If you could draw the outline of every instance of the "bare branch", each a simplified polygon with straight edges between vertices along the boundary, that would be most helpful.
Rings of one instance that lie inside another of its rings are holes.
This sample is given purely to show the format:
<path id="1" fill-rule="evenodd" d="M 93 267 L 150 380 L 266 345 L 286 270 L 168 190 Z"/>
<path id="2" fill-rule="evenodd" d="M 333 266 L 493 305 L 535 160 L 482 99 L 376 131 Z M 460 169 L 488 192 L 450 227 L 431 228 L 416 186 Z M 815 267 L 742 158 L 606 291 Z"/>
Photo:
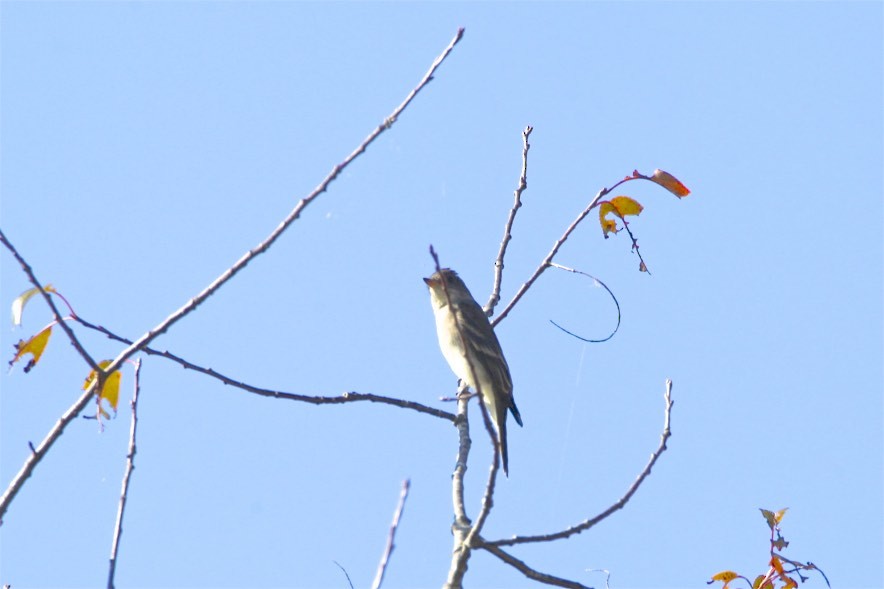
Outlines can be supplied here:
<path id="1" fill-rule="evenodd" d="M 518 536 L 508 539 L 486 542 L 485 546 L 505 546 L 536 542 L 546 542 L 566 538 L 589 529 L 618 510 L 623 508 L 648 476 L 659 457 L 667 448 L 667 441 L 671 435 L 670 424 L 670 417 L 673 404 L 671 397 L 672 381 L 668 378 L 665 382 L 664 405 L 664 425 L 659 445 L 653 453 L 645 467 L 621 498 L 605 510 L 596 516 L 581 523 L 559 532 L 549 534 L 530 536 Z"/>
<path id="2" fill-rule="evenodd" d="M 451 413 L 415 402 L 386 396 L 354 392 L 346 392 L 337 396 L 313 396 L 285 392 L 258 387 L 229 377 L 214 370 L 193 363 L 168 351 L 160 351 L 146 346 L 141 351 L 147 354 L 161 357 L 172 361 L 187 369 L 193 370 L 220 381 L 225 384 L 258 395 L 309 403 L 317 405 L 365 401 L 387 404 L 409 409 L 453 422 L 455 421 L 455 415 Z M 93 324 L 79 316 L 74 318 L 78 322 L 85 327 L 99 332 L 116 341 L 127 344 L 132 342 L 102 326 Z"/>
<path id="3" fill-rule="evenodd" d="M 464 29 L 460 28 L 445 50 L 438 56 L 420 82 L 384 122 L 368 135 L 358 147 L 340 163 L 336 165 L 321 183 L 307 196 L 301 199 L 275 230 L 253 249 L 249 251 L 198 294 L 180 308 L 128 346 L 103 370 L 98 369 L 93 360 L 92 364 L 98 375 L 93 386 L 71 406 L 51 430 L 39 447 L 28 458 L 0 500 L 0 522 L 11 501 L 50 447 L 58 439 L 72 419 L 83 410 L 94 392 L 102 387 L 107 374 L 113 373 L 130 357 L 147 346 L 150 342 L 167 331 L 171 326 L 194 310 L 256 257 L 265 252 L 319 195 L 326 191 L 331 182 L 382 133 L 391 127 L 398 117 L 420 91 L 432 80 L 433 74 L 463 36 Z M 41 291 L 55 314 L 59 315 L 54 304 L 41 287 Z M 1 241 L 10 247 L 4 235 Z M 34 277 L 35 286 L 40 286 Z"/>
<path id="4" fill-rule="evenodd" d="M 493 288 L 489 299 L 484 308 L 487 317 L 492 317 L 495 307 L 500 299 L 500 293 L 504 263 L 504 259 L 509 242 L 512 238 L 511 232 L 517 211 L 522 206 L 521 199 L 521 194 L 527 187 L 527 158 L 530 147 L 528 140 L 533 128 L 529 124 L 522 132 L 523 143 L 522 164 L 518 187 L 514 192 L 514 203 L 509 213 L 504 230 L 504 234 L 495 263 L 495 272 Z"/>
<path id="5" fill-rule="evenodd" d="M 44 289 L 42 284 L 36 277 L 31 267 L 7 238 L 4 233 L 0 229 L 0 241 L 12 254 L 18 262 L 27 276 L 30 282 L 38 289 L 51 310 L 53 314 L 55 321 L 64 330 L 73 346 L 83 358 L 93 371 L 101 372 L 96 362 L 88 353 L 79 341 L 73 331 L 64 320 L 49 293 Z"/>
<path id="6" fill-rule="evenodd" d="M 393 519 L 389 532 L 386 546 L 379 565 L 374 581 L 372 585 L 372 589 L 379 589 L 383 581 L 383 579 L 389 560 L 391 554 L 394 548 L 394 544 L 395 536 L 408 494 L 410 486 L 410 482 L 407 478 L 403 483 L 398 504 Z"/>
<path id="7" fill-rule="evenodd" d="M 140 378 L 141 360 L 136 358 L 134 374 L 134 393 L 130 403 L 132 412 L 129 443 L 126 462 L 126 466 L 122 482 L 122 487 L 111 551 L 107 589 L 114 589 L 114 576 L 120 539 L 122 531 L 122 524 L 128 493 L 130 479 L 134 466 L 134 459 L 136 452 L 137 408 L 138 396 L 140 388 Z"/>
<path id="8" fill-rule="evenodd" d="M 487 544 L 480 546 L 489 552 L 515 568 L 521 572 L 527 577 L 533 580 L 549 585 L 574 589 L 590 589 L 592 588 L 579 583 L 537 571 L 529 567 L 522 561 L 507 553 L 497 546 Z"/>

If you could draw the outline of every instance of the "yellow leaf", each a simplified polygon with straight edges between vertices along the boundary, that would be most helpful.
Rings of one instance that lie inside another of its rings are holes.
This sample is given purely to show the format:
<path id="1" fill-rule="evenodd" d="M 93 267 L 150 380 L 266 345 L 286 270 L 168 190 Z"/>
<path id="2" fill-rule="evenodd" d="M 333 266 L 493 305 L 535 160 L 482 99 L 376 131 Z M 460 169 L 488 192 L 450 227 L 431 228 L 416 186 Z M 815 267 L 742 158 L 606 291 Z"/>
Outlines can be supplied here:
<path id="1" fill-rule="evenodd" d="M 17 351 L 14 357 L 9 363 L 10 367 L 24 355 L 30 353 L 33 358 L 25 365 L 24 370 L 25 373 L 29 372 L 39 361 L 51 334 L 52 326 L 50 325 L 28 340 L 27 341 L 21 340 L 15 345 Z"/>
<path id="2" fill-rule="evenodd" d="M 760 509 L 762 514 L 770 528 L 772 529 L 776 527 L 777 523 L 776 515 L 772 512 L 768 510 L 764 509 Z"/>
<path id="3" fill-rule="evenodd" d="M 24 308 L 27 303 L 32 297 L 41 291 L 35 287 L 24 292 L 12 302 L 12 321 L 14 326 L 20 326 Z M 46 292 L 54 292 L 54 289 L 50 283 L 43 287 Z"/>
<path id="4" fill-rule="evenodd" d="M 779 524 L 782 520 L 788 508 L 783 508 L 774 514 L 776 522 L 777 523 Z"/>
<path id="5" fill-rule="evenodd" d="M 726 583 L 739 577 L 738 573 L 731 571 L 722 571 L 712 576 L 711 579 L 713 581 L 721 581 Z"/>
<path id="6" fill-rule="evenodd" d="M 608 201 L 603 201 L 599 203 L 599 214 L 600 222 L 604 237 L 607 238 L 609 233 L 617 233 L 617 229 L 616 220 L 605 218 L 611 213 L 623 220 L 626 215 L 639 215 L 643 209 L 642 205 L 630 197 L 624 196 L 618 196 Z"/>
<path id="7" fill-rule="evenodd" d="M 643 206 L 632 198 L 625 196 L 618 196 L 611 199 L 611 203 L 616 209 L 621 218 L 627 215 L 638 215 L 643 211 Z"/>
<path id="8" fill-rule="evenodd" d="M 98 404 L 101 415 L 107 417 L 111 416 L 101 407 L 101 401 L 105 399 L 116 414 L 119 400 L 119 393 L 121 378 L 121 373 L 117 370 L 107 376 L 101 390 L 98 394 Z M 94 385 L 93 384 L 97 377 L 97 372 L 92 370 L 83 385 L 84 391 Z M 112 360 L 102 360 L 98 365 L 102 370 L 111 364 Z"/>
<path id="9" fill-rule="evenodd" d="M 609 233 L 617 233 L 618 231 L 615 221 L 606 219 L 602 219 L 601 222 L 604 237 L 607 239 Z"/>
<path id="10" fill-rule="evenodd" d="M 665 188 L 678 197 L 682 198 L 690 194 L 690 190 L 676 178 L 670 174 L 657 168 L 649 179 L 652 181 Z"/>
<path id="11" fill-rule="evenodd" d="M 784 582 L 783 589 L 796 589 L 798 586 L 797 582 L 790 577 L 786 576 L 781 579 Z"/>

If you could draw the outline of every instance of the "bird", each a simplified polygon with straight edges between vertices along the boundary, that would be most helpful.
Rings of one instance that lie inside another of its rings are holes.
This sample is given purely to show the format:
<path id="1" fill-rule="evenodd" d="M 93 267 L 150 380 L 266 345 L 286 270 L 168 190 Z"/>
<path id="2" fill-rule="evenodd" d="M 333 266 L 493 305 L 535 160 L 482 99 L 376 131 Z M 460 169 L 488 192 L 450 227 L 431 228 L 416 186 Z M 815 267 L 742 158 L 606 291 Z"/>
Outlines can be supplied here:
<path id="1" fill-rule="evenodd" d="M 429 289 L 440 349 L 450 368 L 462 382 L 479 393 L 496 429 L 504 474 L 508 477 L 507 423 L 507 413 L 511 412 L 518 426 L 523 425 L 519 411 L 514 401 L 512 381 L 509 368 L 496 335 L 486 314 L 471 294 L 464 282 L 455 271 L 445 267 L 424 280 Z"/>

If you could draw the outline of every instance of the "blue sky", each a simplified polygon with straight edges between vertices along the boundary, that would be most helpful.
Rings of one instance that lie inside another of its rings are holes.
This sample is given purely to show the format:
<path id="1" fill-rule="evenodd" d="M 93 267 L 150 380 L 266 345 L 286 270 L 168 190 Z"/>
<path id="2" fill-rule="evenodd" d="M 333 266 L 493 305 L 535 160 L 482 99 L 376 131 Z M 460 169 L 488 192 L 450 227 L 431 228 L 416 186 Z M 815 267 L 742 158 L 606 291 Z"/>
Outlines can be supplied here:
<path id="1" fill-rule="evenodd" d="M 431 274 L 430 243 L 484 303 L 521 160 L 521 130 L 533 124 L 527 184 L 506 262 L 502 296 L 506 303 L 593 194 L 629 173 L 663 168 L 687 183 L 693 194 L 681 201 L 649 183 L 630 183 L 621 191 L 646 205 L 633 226 L 653 276 L 641 274 L 625 233 L 607 240 L 590 217 L 556 259 L 602 278 L 618 296 L 624 319 L 618 335 L 605 344 L 583 344 L 550 326 L 549 318 L 591 338 L 606 335 L 615 321 L 611 301 L 586 281 L 549 271 L 498 328 L 525 426 L 510 431 L 510 478 L 499 483 L 485 538 L 556 531 L 595 515 L 622 496 L 659 441 L 664 378 L 674 379 L 673 438 L 649 479 L 624 509 L 576 539 L 511 550 L 536 569 L 600 588 L 607 568 L 614 588 L 703 587 L 711 574 L 728 567 L 752 576 L 766 568 L 767 530 L 756 508 L 791 508 L 783 524 L 790 558 L 818 563 L 836 587 L 882 587 L 882 420 L 882 135 L 882 4 L 873 2 L 787 3 L 50 3 L 3 2 L 0 6 L 0 226 L 44 281 L 54 284 L 85 318 L 134 339 L 186 302 L 260 240 L 404 98 L 461 25 L 466 36 L 405 114 L 319 198 L 271 249 L 155 344 L 253 385 L 318 396 L 354 391 L 395 396 L 454 410 L 437 399 L 454 393 L 455 380 L 439 353 L 423 276 Z M 443 584 L 451 550 L 450 480 L 458 438 L 443 421 L 381 405 L 319 407 L 252 396 L 154 357 L 142 369 L 138 450 L 117 572 L 118 587 L 346 587 L 340 563 L 359 588 L 372 580 L 403 478 L 413 482 L 384 587 L 434 587 Z M 91 587 L 104 582 L 127 442 L 132 369 L 125 368 L 120 415 L 100 434 L 94 420 L 73 423 L 10 507 L 0 531 L 0 582 L 24 587 Z M 6 486 L 30 451 L 78 395 L 87 368 L 59 331 L 38 367 L 26 376 L 18 367 L 0 376 L 0 485 Z M 528 587 L 533 583 L 485 553 L 472 558 L 467 580 L 472 587 Z M 490 452 L 484 433 L 474 427 L 467 508 L 476 515 Z M 0 301 L 7 306 L 29 284 L 9 253 L 0 254 Z M 48 311 L 35 301 L 20 330 L 1 329 L 3 350 L 49 323 Z M 81 332 L 93 356 L 112 358 L 121 348 L 95 334 Z"/>

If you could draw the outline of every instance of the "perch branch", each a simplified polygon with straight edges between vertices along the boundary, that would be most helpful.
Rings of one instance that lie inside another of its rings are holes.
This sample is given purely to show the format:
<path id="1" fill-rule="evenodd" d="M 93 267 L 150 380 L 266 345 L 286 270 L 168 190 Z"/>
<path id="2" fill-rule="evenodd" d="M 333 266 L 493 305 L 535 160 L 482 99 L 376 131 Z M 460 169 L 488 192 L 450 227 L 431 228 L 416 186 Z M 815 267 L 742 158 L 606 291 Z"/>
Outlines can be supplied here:
<path id="1" fill-rule="evenodd" d="M 453 422 L 455 421 L 455 415 L 451 413 L 415 402 L 391 397 L 366 393 L 346 392 L 337 396 L 316 396 L 297 394 L 258 387 L 229 377 L 212 369 L 195 364 L 179 356 L 168 351 L 160 351 L 150 347 L 145 347 L 141 351 L 147 354 L 161 357 L 177 363 L 186 369 L 195 371 L 220 381 L 224 384 L 261 396 L 284 399 L 318 405 L 327 404 L 340 404 L 350 402 L 366 401 L 392 405 L 426 414 Z M 99 332 L 114 340 L 127 344 L 131 341 L 110 331 L 105 327 L 93 324 L 79 316 L 74 319 L 85 327 Z"/>

